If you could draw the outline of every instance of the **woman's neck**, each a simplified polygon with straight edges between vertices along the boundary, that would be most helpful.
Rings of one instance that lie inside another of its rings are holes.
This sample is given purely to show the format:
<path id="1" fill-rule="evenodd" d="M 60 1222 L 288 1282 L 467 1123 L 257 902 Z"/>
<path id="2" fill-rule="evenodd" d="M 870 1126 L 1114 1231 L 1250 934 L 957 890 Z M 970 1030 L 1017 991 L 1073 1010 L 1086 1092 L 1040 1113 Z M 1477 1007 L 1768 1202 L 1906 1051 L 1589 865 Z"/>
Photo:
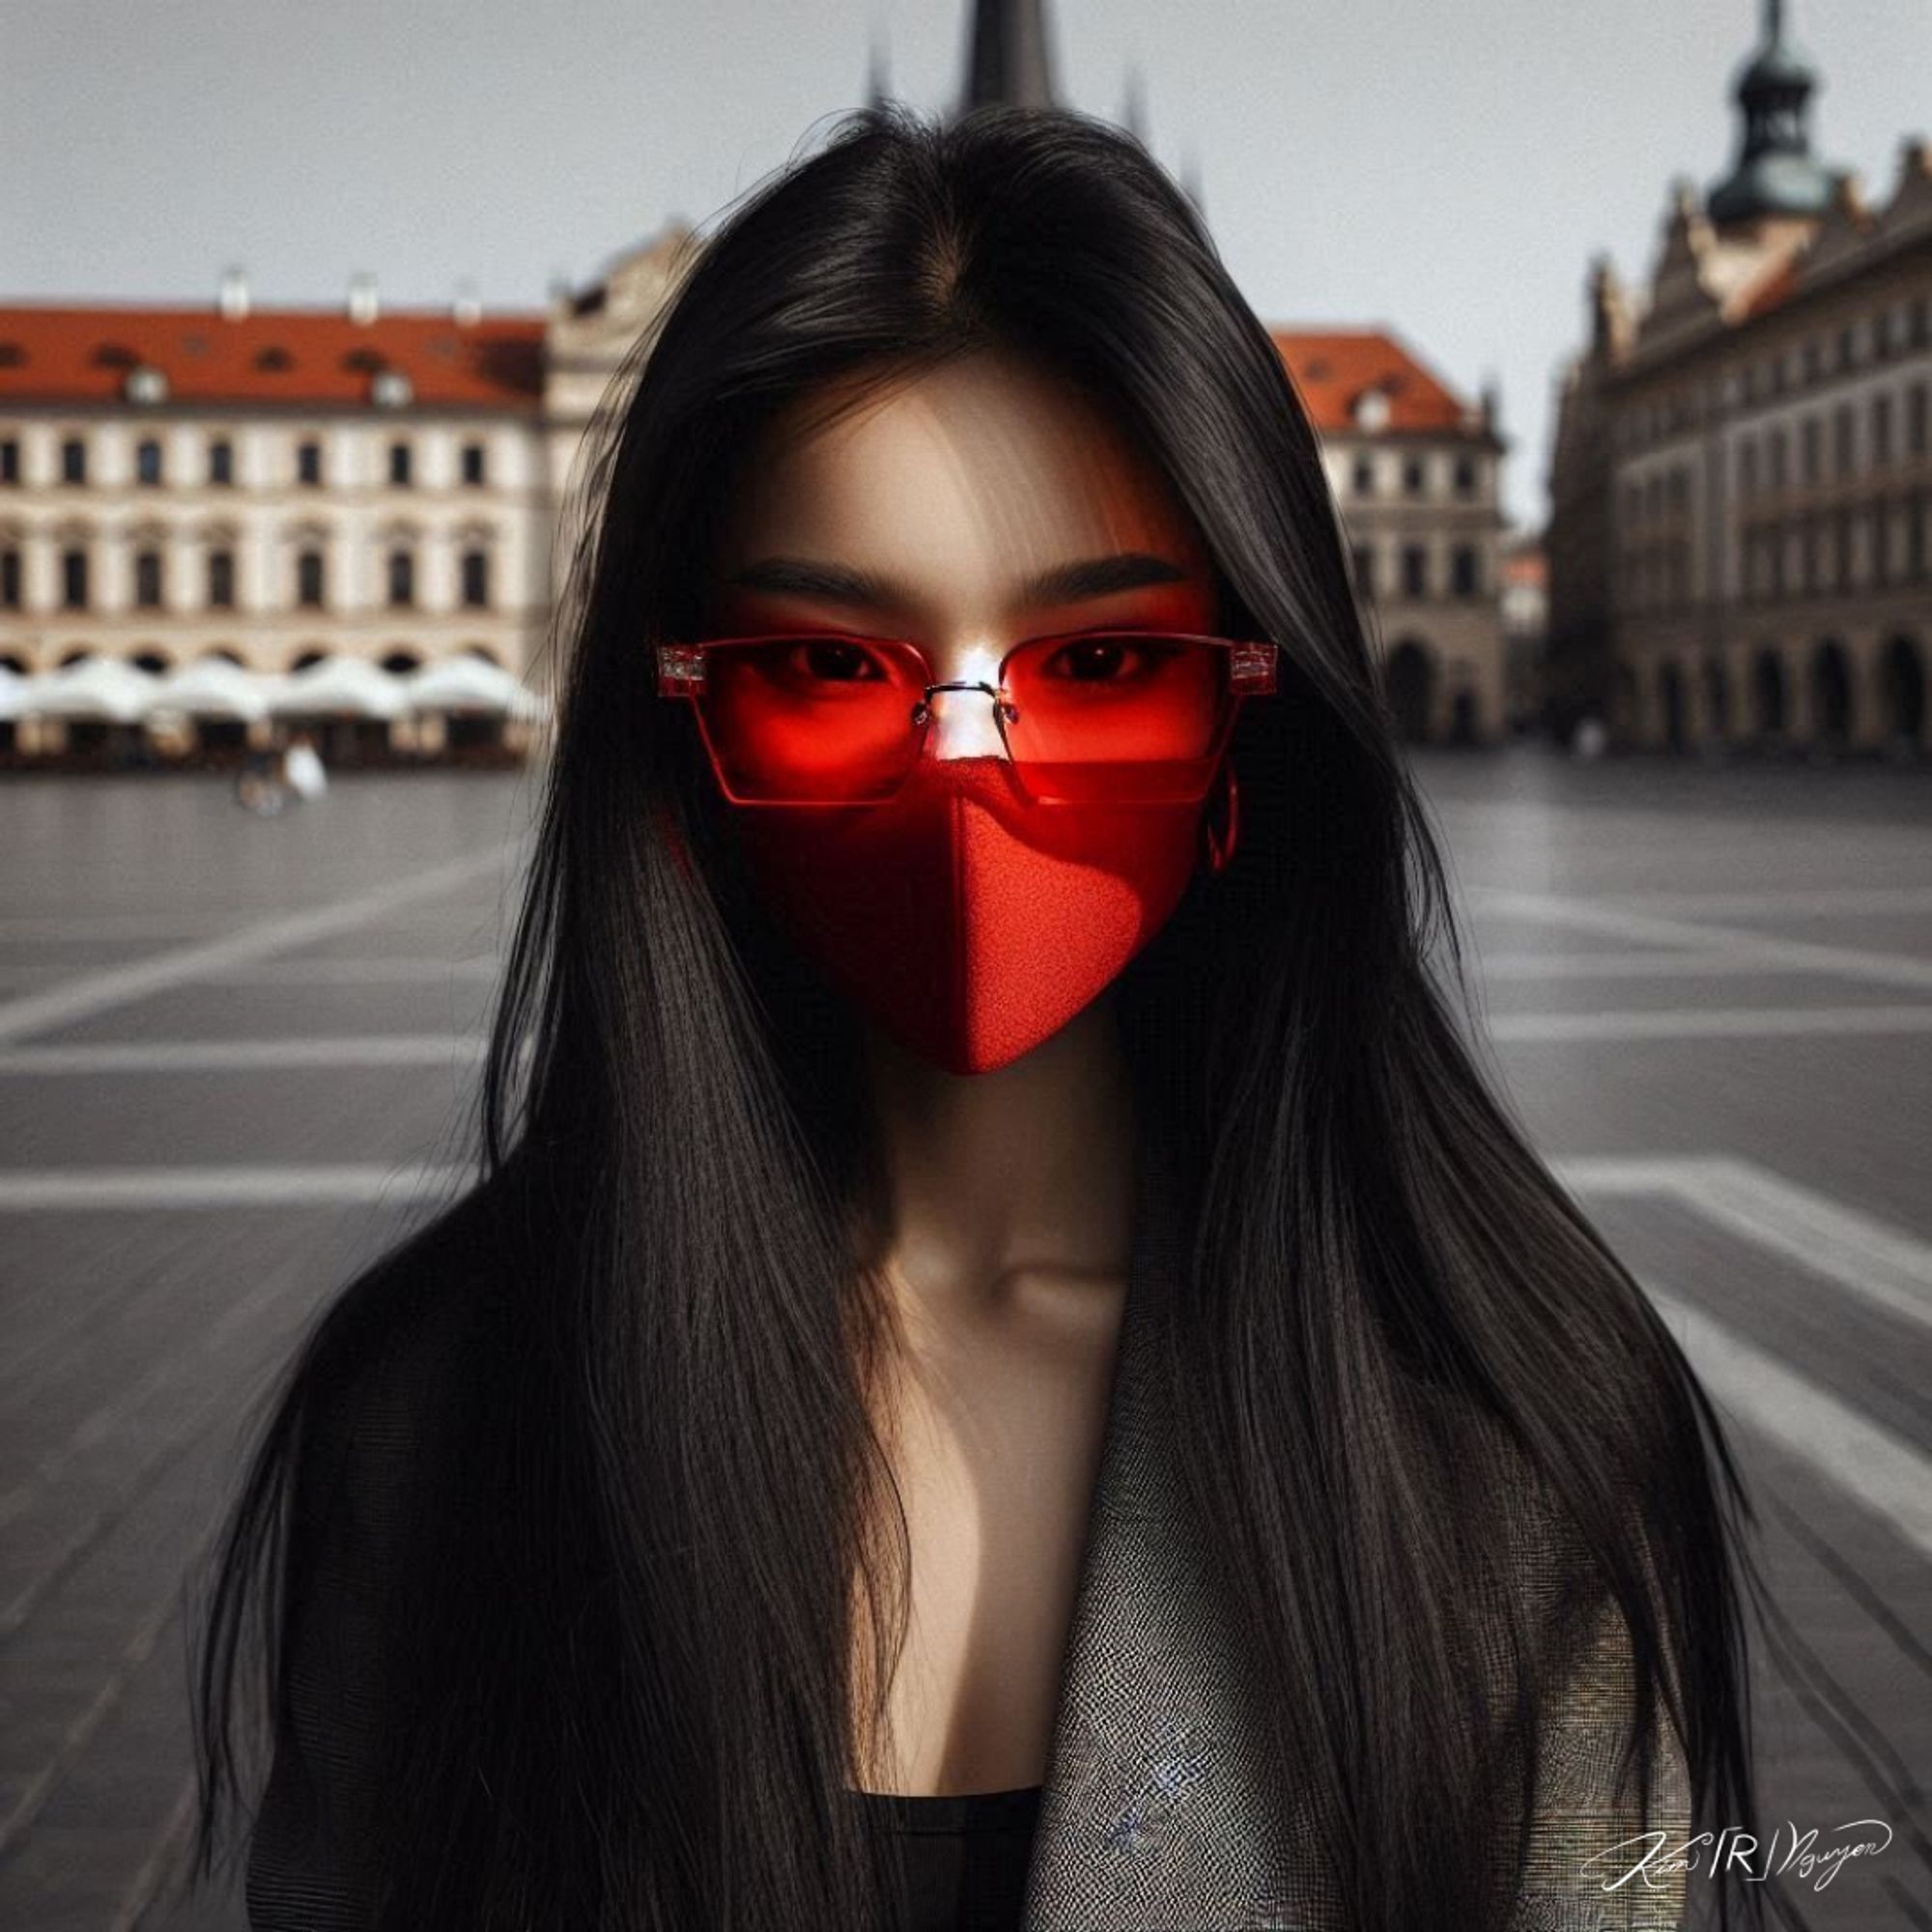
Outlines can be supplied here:
<path id="1" fill-rule="evenodd" d="M 987 1073 L 954 1076 L 919 1059 L 868 1027 L 868 1058 L 893 1216 L 886 1276 L 932 1313 L 989 1311 L 1025 1290 L 1125 1284 L 1132 1232 L 1134 1119 L 1131 1087 L 1110 998 L 1105 995 L 1019 1060 Z"/>

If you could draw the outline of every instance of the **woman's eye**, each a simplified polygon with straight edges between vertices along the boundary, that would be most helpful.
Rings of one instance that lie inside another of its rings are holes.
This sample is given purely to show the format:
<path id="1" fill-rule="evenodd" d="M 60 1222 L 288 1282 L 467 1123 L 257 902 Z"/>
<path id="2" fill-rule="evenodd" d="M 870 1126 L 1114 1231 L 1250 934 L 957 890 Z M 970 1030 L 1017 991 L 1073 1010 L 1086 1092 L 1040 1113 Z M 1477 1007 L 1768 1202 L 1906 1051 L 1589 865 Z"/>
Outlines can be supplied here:
<path id="1" fill-rule="evenodd" d="M 1162 655 L 1156 641 L 1121 636 L 1072 640 L 1058 649 L 1045 667 L 1048 675 L 1091 682 L 1116 682 L 1151 668 Z"/>
<path id="2" fill-rule="evenodd" d="M 813 680 L 842 682 L 878 680 L 884 676 L 884 671 L 873 654 L 855 641 L 834 639 L 808 639 L 799 640 L 792 652 L 792 665 L 800 674 Z"/>

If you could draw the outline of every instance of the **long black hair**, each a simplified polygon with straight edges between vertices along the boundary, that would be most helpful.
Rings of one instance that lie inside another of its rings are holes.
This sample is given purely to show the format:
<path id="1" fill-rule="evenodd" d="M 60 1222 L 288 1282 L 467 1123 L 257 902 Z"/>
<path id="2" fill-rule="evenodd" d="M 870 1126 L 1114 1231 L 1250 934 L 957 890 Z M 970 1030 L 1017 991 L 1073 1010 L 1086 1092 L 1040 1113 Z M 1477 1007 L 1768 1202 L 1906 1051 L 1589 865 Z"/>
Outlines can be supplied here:
<path id="1" fill-rule="evenodd" d="M 461 1204 L 346 1287 L 298 1354 L 222 1540 L 199 1667 L 197 1873 L 214 1868 L 224 1811 L 242 1795 L 241 1703 L 249 1686 L 284 1745 L 308 1559 L 289 1530 L 321 1443 L 374 1468 L 354 1400 L 449 1304 L 471 1347 L 409 1465 L 408 1531 L 385 1545 L 382 1793 L 361 1844 L 384 1926 L 870 1926 L 890 1874 L 837 1795 L 854 1775 L 851 1638 L 865 1617 L 880 1685 L 902 1630 L 904 1540 L 868 1529 L 894 1496 L 863 1391 L 881 1315 L 857 1260 L 879 1172 L 853 1016 L 796 962 L 747 888 L 688 717 L 654 696 L 652 640 L 691 635 L 724 506 L 776 412 L 836 382 L 897 379 L 982 348 L 1020 354 L 1101 399 L 1176 488 L 1217 561 L 1225 634 L 1281 641 L 1281 696 L 1244 709 L 1235 744 L 1241 837 L 1228 870 L 1201 880 L 1114 989 L 1140 1101 L 1173 1147 L 1189 1226 L 1171 1383 L 1185 1480 L 1285 1757 L 1333 1801 L 1325 1858 L 1353 1927 L 1457 1932 L 1499 1920 L 1494 1861 L 1461 1643 L 1483 1545 L 1445 1520 L 1442 1448 L 1413 1396 L 1425 1388 L 1490 1419 L 1625 1618 L 1635 1685 L 1632 1750 L 1672 1723 L 1705 1825 L 1751 1821 L 1744 1492 L 1715 1415 L 1647 1298 L 1528 1144 L 1470 1051 L 1462 952 L 1433 829 L 1400 753 L 1314 433 L 1276 346 L 1234 285 L 1194 208 L 1133 139 L 1073 111 L 991 109 L 941 124 L 893 104 L 846 117 L 820 150 L 763 182 L 696 245 L 613 387 L 556 630 L 561 719 L 480 1093 L 480 1176 Z"/>

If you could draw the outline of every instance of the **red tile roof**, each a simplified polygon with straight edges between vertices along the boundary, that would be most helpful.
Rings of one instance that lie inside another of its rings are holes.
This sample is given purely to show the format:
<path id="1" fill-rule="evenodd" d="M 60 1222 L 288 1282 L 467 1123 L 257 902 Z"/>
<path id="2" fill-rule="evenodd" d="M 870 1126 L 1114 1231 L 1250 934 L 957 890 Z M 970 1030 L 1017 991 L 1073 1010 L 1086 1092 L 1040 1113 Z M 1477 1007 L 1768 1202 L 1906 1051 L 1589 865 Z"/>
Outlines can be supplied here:
<path id="1" fill-rule="evenodd" d="M 1781 305 L 1794 292 L 1798 279 L 1797 251 L 1793 251 L 1747 292 L 1734 318 L 1739 323 L 1752 320 Z"/>
<path id="2" fill-rule="evenodd" d="M 1352 412 L 1356 396 L 1371 386 L 1379 386 L 1389 396 L 1384 430 L 1396 432 L 1438 432 L 1464 429 L 1463 401 L 1390 334 L 1379 330 L 1308 332 L 1278 327 L 1270 331 L 1319 433 L 1345 433 L 1357 428 Z"/>
<path id="3" fill-rule="evenodd" d="M 1548 586 L 1548 557 L 1540 546 L 1525 544 L 1516 548 L 1505 548 L 1500 558 L 1501 574 L 1507 582 L 1540 587 Z"/>
<path id="4" fill-rule="evenodd" d="M 544 318 L 539 314 L 500 313 L 464 324 L 442 311 L 390 311 L 364 325 L 336 310 L 253 308 L 243 319 L 228 320 L 214 307 L 15 305 L 0 307 L 0 402 L 111 402 L 121 399 L 129 366 L 156 366 L 167 377 L 170 402 L 367 406 L 376 370 L 398 370 L 410 379 L 415 406 L 532 412 L 542 403 Z"/>

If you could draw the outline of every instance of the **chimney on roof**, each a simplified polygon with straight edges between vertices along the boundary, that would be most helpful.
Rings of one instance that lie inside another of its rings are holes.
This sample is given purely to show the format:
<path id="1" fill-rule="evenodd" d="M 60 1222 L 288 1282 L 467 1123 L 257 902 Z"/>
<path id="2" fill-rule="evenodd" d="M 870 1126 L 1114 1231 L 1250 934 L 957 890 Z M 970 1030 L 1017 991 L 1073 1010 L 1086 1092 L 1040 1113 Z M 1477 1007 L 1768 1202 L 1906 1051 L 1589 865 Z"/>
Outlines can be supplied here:
<path id="1" fill-rule="evenodd" d="M 466 277 L 458 283 L 452 305 L 452 317 L 459 325 L 467 327 L 475 325 L 481 319 L 481 305 L 473 282 Z"/>
<path id="2" fill-rule="evenodd" d="M 244 320 L 249 311 L 249 295 L 245 272 L 240 266 L 233 266 L 224 270 L 219 282 L 218 304 L 219 312 L 224 319 L 231 321 Z"/>
<path id="3" fill-rule="evenodd" d="M 368 325 L 376 321 L 379 311 L 376 276 L 370 273 L 359 272 L 352 276 L 348 298 L 348 314 L 351 320 L 359 325 Z"/>

